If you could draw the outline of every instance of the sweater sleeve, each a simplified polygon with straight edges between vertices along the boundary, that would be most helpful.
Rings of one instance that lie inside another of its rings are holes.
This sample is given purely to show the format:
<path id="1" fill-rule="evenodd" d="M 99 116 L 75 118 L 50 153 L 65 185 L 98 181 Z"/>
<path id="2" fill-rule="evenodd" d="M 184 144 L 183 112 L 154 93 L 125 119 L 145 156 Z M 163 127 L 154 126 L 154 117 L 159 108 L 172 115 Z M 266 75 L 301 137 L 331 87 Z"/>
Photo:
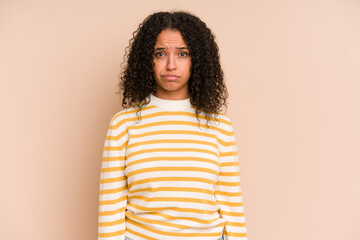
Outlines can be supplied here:
<path id="1" fill-rule="evenodd" d="M 128 141 L 128 136 L 125 124 L 120 118 L 115 115 L 111 121 L 107 133 L 104 146 L 101 170 L 100 179 L 99 204 L 98 229 L 98 240 L 125 240 L 125 212 L 127 201 L 127 179 L 124 172 L 125 168 L 125 151 Z"/>
<path id="2" fill-rule="evenodd" d="M 224 235 L 225 240 L 247 240 L 247 232 L 244 213 L 242 193 L 240 181 L 240 176 L 238 156 L 236 142 L 233 128 L 229 120 L 229 125 L 226 125 L 226 131 L 221 135 L 220 150 L 220 168 L 218 180 L 215 186 L 215 196 L 220 206 L 220 215 L 225 220 Z"/>

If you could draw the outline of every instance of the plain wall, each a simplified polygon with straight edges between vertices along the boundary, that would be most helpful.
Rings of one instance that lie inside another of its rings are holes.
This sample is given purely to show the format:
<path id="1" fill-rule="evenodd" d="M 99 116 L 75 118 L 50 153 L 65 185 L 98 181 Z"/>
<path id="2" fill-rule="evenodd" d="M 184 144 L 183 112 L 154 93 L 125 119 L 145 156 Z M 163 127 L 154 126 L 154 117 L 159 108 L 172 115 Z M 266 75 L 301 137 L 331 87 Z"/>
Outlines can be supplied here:
<path id="1" fill-rule="evenodd" d="M 18 0 L 0 0 L 0 50 L 1 158 L 0 239 L 13 240 L 97 240 L 98 191 L 102 150 L 106 132 L 111 116 L 120 110 L 120 97 L 116 92 L 125 47 L 140 22 L 151 13 L 161 10 L 187 10 L 199 16 L 213 30 L 220 48 L 221 58 L 230 95 L 228 113 L 232 119 L 238 144 L 245 212 L 249 240 L 360 240 L 360 179 L 359 175 L 360 107 L 360 2 L 356 0 L 312 0 L 192 1 L 159 0 L 145 1 L 96 1 L 74 0 L 55 1 L 43 0 L 22 1 Z"/>

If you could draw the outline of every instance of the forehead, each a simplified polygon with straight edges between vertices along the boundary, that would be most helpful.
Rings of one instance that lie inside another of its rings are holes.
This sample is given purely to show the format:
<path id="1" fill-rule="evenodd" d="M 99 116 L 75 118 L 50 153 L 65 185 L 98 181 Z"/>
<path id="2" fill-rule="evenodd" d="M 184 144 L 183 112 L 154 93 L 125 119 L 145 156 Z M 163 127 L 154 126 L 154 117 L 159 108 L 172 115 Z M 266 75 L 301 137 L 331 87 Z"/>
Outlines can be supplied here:
<path id="1" fill-rule="evenodd" d="M 156 47 L 161 46 L 170 47 L 174 46 L 179 47 L 179 46 L 183 47 L 187 46 L 179 30 L 164 30 L 157 36 L 157 40 L 155 45 Z"/>

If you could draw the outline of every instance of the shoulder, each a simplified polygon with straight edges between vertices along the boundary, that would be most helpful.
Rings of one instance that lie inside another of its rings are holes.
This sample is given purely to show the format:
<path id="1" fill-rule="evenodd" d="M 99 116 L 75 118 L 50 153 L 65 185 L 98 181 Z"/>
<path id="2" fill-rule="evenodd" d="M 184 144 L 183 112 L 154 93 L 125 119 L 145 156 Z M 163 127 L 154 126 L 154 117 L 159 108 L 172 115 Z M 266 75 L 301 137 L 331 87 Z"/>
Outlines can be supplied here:
<path id="1" fill-rule="evenodd" d="M 116 122 L 122 121 L 128 118 L 129 116 L 129 110 L 130 110 L 128 107 L 127 109 L 123 109 L 115 113 L 111 118 L 111 122 L 112 124 L 114 123 L 118 123 Z"/>
<path id="2" fill-rule="evenodd" d="M 219 113 L 218 113 L 217 117 L 222 120 L 228 122 L 229 125 L 231 122 L 231 121 L 230 117 L 226 114 L 221 112 Z"/>
<path id="3" fill-rule="evenodd" d="M 152 109 L 156 108 L 155 106 L 151 105 L 146 105 L 148 106 L 144 106 L 139 110 L 140 109 L 136 106 L 123 109 L 114 114 L 111 119 L 111 125 L 118 125 L 116 126 L 123 125 L 129 125 L 129 124 L 137 121 L 139 115 L 144 115 L 152 112 L 153 111 Z"/>
<path id="4" fill-rule="evenodd" d="M 132 117 L 131 114 L 135 108 L 125 108 L 127 109 L 123 109 L 115 113 L 111 118 L 109 128 L 113 130 L 127 128 L 128 122 L 131 121 Z"/>
<path id="5" fill-rule="evenodd" d="M 217 115 L 213 115 L 212 119 L 212 123 L 218 126 L 219 127 L 227 129 L 232 127 L 232 123 L 230 118 L 227 114 L 223 113 L 218 113 Z"/>

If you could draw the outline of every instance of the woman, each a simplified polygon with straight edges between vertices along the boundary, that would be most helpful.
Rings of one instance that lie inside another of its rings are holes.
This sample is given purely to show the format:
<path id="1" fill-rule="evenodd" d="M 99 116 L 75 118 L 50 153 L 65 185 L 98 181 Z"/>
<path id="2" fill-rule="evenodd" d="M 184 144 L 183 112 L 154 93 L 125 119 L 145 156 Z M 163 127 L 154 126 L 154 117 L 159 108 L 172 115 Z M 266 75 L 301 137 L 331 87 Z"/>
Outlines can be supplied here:
<path id="1" fill-rule="evenodd" d="M 106 138 L 103 155 L 100 188 L 99 225 L 99 240 L 147 239 L 178 240 L 188 239 L 193 240 L 246 240 L 246 230 L 242 199 L 237 152 L 233 129 L 229 118 L 220 111 L 226 105 L 227 93 L 219 60 L 218 48 L 213 35 L 204 22 L 197 17 L 185 12 L 158 12 L 147 17 L 135 33 L 130 45 L 125 68 L 120 86 L 123 93 L 123 109 L 112 118 Z"/>

